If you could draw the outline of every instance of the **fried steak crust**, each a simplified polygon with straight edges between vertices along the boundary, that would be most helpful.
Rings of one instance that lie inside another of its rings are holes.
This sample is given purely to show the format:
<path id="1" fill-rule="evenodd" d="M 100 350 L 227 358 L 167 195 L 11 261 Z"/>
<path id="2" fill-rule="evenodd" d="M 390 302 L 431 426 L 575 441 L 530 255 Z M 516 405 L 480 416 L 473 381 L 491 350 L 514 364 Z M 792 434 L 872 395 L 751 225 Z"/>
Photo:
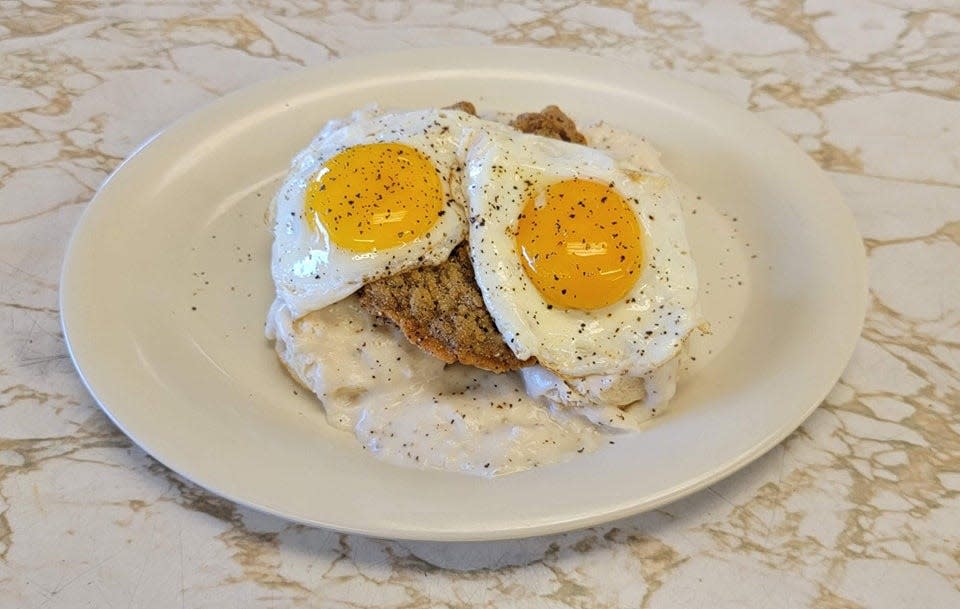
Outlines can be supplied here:
<path id="1" fill-rule="evenodd" d="M 477 116 L 476 108 L 471 102 L 467 101 L 460 101 L 448 106 L 446 106 L 445 109 L 449 109 L 462 111 L 473 116 Z"/>
<path id="2" fill-rule="evenodd" d="M 586 144 L 586 138 L 578 131 L 574 122 L 555 105 L 549 105 L 540 112 L 534 113 L 524 113 L 517 116 L 510 124 L 513 128 L 525 133 L 535 134 L 578 144 Z"/>
<path id="3" fill-rule="evenodd" d="M 438 266 L 424 267 L 375 281 L 367 285 L 359 292 L 361 305 L 366 311 L 393 321 L 410 341 L 447 363 L 458 362 L 496 372 L 514 370 L 533 363 L 532 359 L 524 361 L 518 360 L 503 340 L 485 306 L 475 280 L 467 242 L 462 242 L 453 251 L 449 259 Z"/>
<path id="4" fill-rule="evenodd" d="M 505 372 L 533 364 L 537 359 L 518 360 L 505 342 L 485 306 L 475 279 L 467 242 L 462 242 L 452 251 L 450 258 L 437 266 L 421 268 L 371 282 L 358 291 L 361 306 L 369 313 L 392 321 L 411 342 L 445 362 L 466 364 L 494 372 Z M 510 125 L 520 131 L 582 144 L 587 141 L 573 123 L 557 106 L 549 106 L 539 113 L 519 114 Z M 460 102 L 448 107 L 477 115 L 471 102 Z"/>

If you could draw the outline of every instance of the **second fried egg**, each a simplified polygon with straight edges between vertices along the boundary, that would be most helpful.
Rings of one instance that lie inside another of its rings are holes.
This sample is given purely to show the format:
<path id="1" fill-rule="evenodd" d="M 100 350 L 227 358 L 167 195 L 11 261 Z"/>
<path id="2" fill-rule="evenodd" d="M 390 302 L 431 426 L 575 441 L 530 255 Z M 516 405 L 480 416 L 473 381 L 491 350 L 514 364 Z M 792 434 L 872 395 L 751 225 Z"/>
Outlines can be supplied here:
<path id="1" fill-rule="evenodd" d="M 487 306 L 501 333 L 518 358 L 536 357 L 540 365 L 564 380 L 581 380 L 598 375 L 608 378 L 643 376 L 673 359 L 699 320 L 696 271 L 689 254 L 679 203 L 669 177 L 643 170 L 599 150 L 535 136 L 505 133 L 493 137 L 481 132 L 467 155 L 470 211 L 470 246 L 477 281 Z"/>

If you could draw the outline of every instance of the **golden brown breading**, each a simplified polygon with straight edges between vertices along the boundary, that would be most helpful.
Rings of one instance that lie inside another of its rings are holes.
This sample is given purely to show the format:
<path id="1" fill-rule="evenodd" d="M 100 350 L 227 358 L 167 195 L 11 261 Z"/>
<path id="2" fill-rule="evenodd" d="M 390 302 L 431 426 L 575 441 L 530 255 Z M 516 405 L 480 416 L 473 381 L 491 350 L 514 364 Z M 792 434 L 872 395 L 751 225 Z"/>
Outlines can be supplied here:
<path id="1" fill-rule="evenodd" d="M 361 305 L 366 311 L 393 321 L 410 341 L 447 363 L 457 362 L 496 372 L 514 370 L 533 363 L 533 359 L 525 361 L 518 360 L 504 342 L 484 304 L 475 280 L 467 245 L 465 241 L 454 249 L 449 259 L 438 266 L 420 268 L 369 283 L 359 292 Z"/>
<path id="2" fill-rule="evenodd" d="M 476 108 L 471 102 L 467 101 L 460 101 L 445 107 L 446 109 L 459 110 L 471 115 L 477 116 Z"/>
<path id="3" fill-rule="evenodd" d="M 525 133 L 530 133 L 574 143 L 585 144 L 587 139 L 578 131 L 574 122 L 555 105 L 550 105 L 538 113 L 524 113 L 517 116 L 510 124 L 514 128 Z"/>

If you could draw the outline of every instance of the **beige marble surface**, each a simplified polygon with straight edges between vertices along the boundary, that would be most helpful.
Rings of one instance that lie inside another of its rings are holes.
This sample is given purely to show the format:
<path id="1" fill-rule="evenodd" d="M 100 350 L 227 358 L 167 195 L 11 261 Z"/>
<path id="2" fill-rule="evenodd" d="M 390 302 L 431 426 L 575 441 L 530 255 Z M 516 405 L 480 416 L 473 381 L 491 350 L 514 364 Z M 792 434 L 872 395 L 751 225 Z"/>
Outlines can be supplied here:
<path id="1" fill-rule="evenodd" d="M 246 2 L 64 2 L 0 0 L 0 607 L 501 607 L 703 607 L 960 608 L 960 4 L 955 0 L 724 0 L 585 3 Z M 855 213 L 869 253 L 871 297 L 864 335 L 846 372 L 823 406 L 789 439 L 741 472 L 706 490 L 657 511 L 594 529 L 521 541 L 475 544 L 444 544 L 380 541 L 298 526 L 235 506 L 194 486 L 156 463 L 113 427 L 84 390 L 65 351 L 57 310 L 58 275 L 68 236 L 98 185 L 139 142 L 177 117 L 239 87 L 294 69 L 371 51 L 450 44 L 549 46 L 624 58 L 715 90 L 787 132 L 829 173 Z"/>

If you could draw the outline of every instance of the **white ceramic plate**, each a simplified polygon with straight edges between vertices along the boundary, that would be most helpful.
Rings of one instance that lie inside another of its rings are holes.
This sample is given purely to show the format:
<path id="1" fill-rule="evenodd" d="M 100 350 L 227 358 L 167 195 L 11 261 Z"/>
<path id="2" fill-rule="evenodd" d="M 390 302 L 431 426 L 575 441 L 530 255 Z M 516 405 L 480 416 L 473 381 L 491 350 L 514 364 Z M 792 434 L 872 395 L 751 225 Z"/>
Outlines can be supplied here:
<path id="1" fill-rule="evenodd" d="M 611 60 L 540 50 L 477 48 L 413 51 L 341 61 L 287 76 L 232 94 L 181 120 L 143 146 L 110 177 L 86 211 L 74 235 L 64 264 L 61 287 L 62 319 L 71 354 L 89 390 L 114 422 L 146 451 L 180 474 L 233 501 L 301 522 L 383 537 L 446 540 L 511 538 L 567 530 L 638 513 L 693 492 L 744 466 L 787 436 L 813 411 L 840 375 L 860 332 L 866 301 L 865 258 L 853 220 L 832 183 L 792 142 L 748 113 L 697 88 Z M 360 450 L 352 437 L 327 425 L 315 400 L 301 394 L 280 367 L 261 330 L 273 290 L 269 272 L 270 231 L 264 220 L 266 207 L 291 158 L 327 120 L 372 102 L 397 109 L 444 105 L 460 99 L 473 100 L 481 109 L 517 112 L 556 103 L 582 122 L 600 118 L 646 137 L 663 152 L 665 165 L 703 197 L 688 208 L 690 239 L 703 284 L 703 307 L 715 333 L 697 343 L 672 408 L 645 431 L 565 463 L 491 480 L 388 466 Z"/>

